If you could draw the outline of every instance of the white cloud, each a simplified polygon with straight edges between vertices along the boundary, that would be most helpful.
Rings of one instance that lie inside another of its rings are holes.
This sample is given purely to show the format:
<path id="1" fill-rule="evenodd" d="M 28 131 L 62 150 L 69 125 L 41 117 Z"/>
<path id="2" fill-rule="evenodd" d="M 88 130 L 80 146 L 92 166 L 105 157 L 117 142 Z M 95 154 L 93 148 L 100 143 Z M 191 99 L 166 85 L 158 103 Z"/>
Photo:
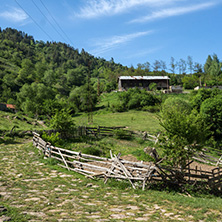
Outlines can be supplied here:
<path id="1" fill-rule="evenodd" d="M 160 50 L 164 47 L 160 46 L 159 47 L 147 49 L 132 53 L 125 57 L 125 58 L 129 59 L 136 58 L 141 58 L 148 55 Z"/>
<path id="2" fill-rule="evenodd" d="M 146 16 L 136 19 L 132 20 L 131 23 L 140 22 L 145 22 L 154 20 L 164 18 L 175 16 L 177 16 L 193 12 L 206 9 L 215 5 L 217 4 L 214 2 L 207 2 L 209 3 L 204 3 L 196 5 L 181 7 L 170 8 L 152 12 L 151 15 Z"/>
<path id="3" fill-rule="evenodd" d="M 158 7 L 158 8 L 164 6 L 171 4 L 171 3 L 179 1 L 180 0 L 88 0 L 86 5 L 81 8 L 79 13 L 75 15 L 79 16 L 77 17 L 88 18 L 92 18 L 101 16 L 105 15 L 105 16 L 109 15 L 113 15 L 125 12 L 127 12 L 132 9 L 139 6 Z"/>
<path id="4" fill-rule="evenodd" d="M 28 17 L 28 15 L 22 10 L 18 8 L 12 8 L 12 9 L 7 11 L 1 12 L 0 13 L 0 17 L 2 17 L 8 20 L 10 20 L 14 22 L 24 22 Z"/>
<path id="5" fill-rule="evenodd" d="M 133 40 L 140 37 L 148 35 L 153 33 L 155 31 L 146 31 L 144 32 L 138 32 L 130 34 L 118 36 L 114 36 L 106 39 L 100 39 L 94 44 L 96 48 L 91 53 L 95 54 L 93 55 L 98 55 L 113 49 Z"/>

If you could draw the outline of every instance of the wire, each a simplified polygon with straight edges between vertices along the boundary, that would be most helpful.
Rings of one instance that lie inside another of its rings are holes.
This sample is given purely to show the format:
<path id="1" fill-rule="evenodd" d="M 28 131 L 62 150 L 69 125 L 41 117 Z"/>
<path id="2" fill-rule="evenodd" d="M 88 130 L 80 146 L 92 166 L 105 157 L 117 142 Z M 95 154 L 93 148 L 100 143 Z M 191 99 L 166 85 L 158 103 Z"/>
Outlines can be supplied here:
<path id="1" fill-rule="evenodd" d="M 56 20 L 52 15 L 48 9 L 42 1 L 43 0 L 40 0 L 41 3 L 47 11 L 53 20 L 64 35 L 69 41 L 73 46 L 74 46 L 74 45 L 70 39 L 63 30 L 60 26 Z"/>
<path id="2" fill-rule="evenodd" d="M 53 40 L 53 38 L 46 32 L 45 31 L 33 18 L 21 5 L 16 1 L 18 0 L 14 0 L 23 11 L 29 16 L 32 20 L 41 30 L 42 31 L 47 35 L 49 39 L 51 39 L 52 42 Z"/>
<path id="3" fill-rule="evenodd" d="M 33 0 L 32 1 L 35 6 L 45 18 L 53 28 L 60 36 L 66 43 L 66 40 L 59 32 L 55 27 L 45 15 L 42 11 Z"/>

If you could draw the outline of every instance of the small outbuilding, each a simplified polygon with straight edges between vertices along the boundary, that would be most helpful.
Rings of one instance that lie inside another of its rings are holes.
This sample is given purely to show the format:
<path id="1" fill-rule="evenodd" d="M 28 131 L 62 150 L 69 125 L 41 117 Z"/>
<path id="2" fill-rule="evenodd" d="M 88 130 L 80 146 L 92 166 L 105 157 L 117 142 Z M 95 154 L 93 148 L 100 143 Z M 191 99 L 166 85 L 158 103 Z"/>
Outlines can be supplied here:
<path id="1" fill-rule="evenodd" d="M 182 86 L 170 86 L 170 92 L 173 93 L 178 93 L 178 94 L 183 92 L 183 90 Z"/>
<path id="2" fill-rule="evenodd" d="M 9 111 L 16 112 L 16 106 L 12 104 L 10 104 L 0 103 L 0 110 L 3 111 Z"/>
<path id="3" fill-rule="evenodd" d="M 143 89 L 150 90 L 150 87 L 149 87 L 151 83 L 155 83 L 158 90 L 159 89 L 168 89 L 169 87 L 169 79 L 171 79 L 167 76 L 120 76 L 118 79 L 118 90 L 120 91 L 124 91 L 130 89 L 128 88 L 133 88 L 137 87 Z"/>

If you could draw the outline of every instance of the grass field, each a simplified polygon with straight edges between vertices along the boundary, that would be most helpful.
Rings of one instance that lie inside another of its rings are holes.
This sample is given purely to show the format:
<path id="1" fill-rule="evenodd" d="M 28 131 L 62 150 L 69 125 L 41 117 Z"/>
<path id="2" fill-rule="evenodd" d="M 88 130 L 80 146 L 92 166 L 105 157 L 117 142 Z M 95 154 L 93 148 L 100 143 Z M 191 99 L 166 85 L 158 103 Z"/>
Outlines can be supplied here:
<path id="1" fill-rule="evenodd" d="M 98 126 L 98 125 L 103 126 L 107 126 L 111 127 L 118 126 L 124 126 L 128 128 L 129 130 L 140 131 L 156 132 L 160 130 L 162 128 L 159 124 L 158 115 L 151 113 L 143 111 L 137 111 L 133 110 L 131 111 L 119 113 L 105 112 L 94 112 L 93 115 L 93 125 Z M 88 125 L 88 115 L 84 114 L 76 117 L 74 119 L 77 125 Z"/>
<path id="2" fill-rule="evenodd" d="M 23 130 L 21 131 L 30 130 L 39 130 L 45 128 L 46 128 L 42 122 L 40 121 L 35 120 L 26 116 L 22 115 L 18 113 L 12 113 L 8 112 L 0 111 L 0 131 L 10 131 L 14 126 L 16 127 L 15 130 Z"/>

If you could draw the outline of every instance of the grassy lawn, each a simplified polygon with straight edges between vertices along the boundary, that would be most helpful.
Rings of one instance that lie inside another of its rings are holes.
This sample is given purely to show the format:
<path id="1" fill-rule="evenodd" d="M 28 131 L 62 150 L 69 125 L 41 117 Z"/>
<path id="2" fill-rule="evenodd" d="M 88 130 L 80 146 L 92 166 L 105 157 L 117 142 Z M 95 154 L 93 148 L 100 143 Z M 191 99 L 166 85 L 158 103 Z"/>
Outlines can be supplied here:
<path id="1" fill-rule="evenodd" d="M 13 128 L 12 127 L 16 126 L 15 130 L 20 130 L 24 131 L 29 130 L 39 130 L 45 128 L 41 121 L 39 122 L 29 117 L 18 114 L 7 112 L 0 111 L 0 130 L 3 131 L 9 131 Z"/>
<path id="2" fill-rule="evenodd" d="M 139 111 L 131 110 L 131 111 L 119 113 L 103 112 L 94 112 L 93 115 L 93 125 L 96 126 L 100 125 L 101 126 L 107 126 L 111 127 L 116 126 L 124 126 L 128 128 L 129 130 L 140 131 L 156 132 L 160 130 L 161 128 L 157 115 L 155 114 L 143 111 Z M 77 125 L 88 125 L 88 115 L 84 114 L 76 117 L 74 119 Z"/>

